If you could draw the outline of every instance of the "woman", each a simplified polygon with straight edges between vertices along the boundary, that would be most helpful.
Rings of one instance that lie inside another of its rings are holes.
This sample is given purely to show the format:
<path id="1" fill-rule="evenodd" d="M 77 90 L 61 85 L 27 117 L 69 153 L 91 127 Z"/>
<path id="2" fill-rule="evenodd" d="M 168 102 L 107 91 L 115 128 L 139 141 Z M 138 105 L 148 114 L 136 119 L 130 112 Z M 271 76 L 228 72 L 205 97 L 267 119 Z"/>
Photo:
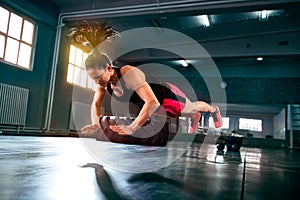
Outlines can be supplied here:
<path id="1" fill-rule="evenodd" d="M 159 84 L 151 83 L 147 83 L 143 72 L 135 67 L 127 65 L 119 68 L 113 66 L 107 56 L 98 52 L 94 52 L 88 56 L 85 62 L 85 67 L 89 76 L 96 82 L 96 89 L 92 105 L 92 116 L 92 124 L 84 127 L 81 130 L 83 134 L 96 129 L 100 128 L 100 116 L 102 100 L 107 90 L 114 98 L 120 101 L 128 101 L 138 106 L 139 110 L 138 114 L 130 125 L 112 125 L 108 128 L 121 135 L 131 135 L 141 127 L 158 108 L 160 105 L 164 108 L 168 115 L 176 116 L 185 115 L 191 115 L 193 120 L 190 131 L 191 134 L 196 131 L 201 116 L 200 112 L 209 112 L 214 120 L 215 127 L 218 128 L 222 126 L 222 119 L 218 106 L 212 106 L 202 101 L 191 102 L 182 91 L 175 86 L 169 83 L 163 83 Z"/>

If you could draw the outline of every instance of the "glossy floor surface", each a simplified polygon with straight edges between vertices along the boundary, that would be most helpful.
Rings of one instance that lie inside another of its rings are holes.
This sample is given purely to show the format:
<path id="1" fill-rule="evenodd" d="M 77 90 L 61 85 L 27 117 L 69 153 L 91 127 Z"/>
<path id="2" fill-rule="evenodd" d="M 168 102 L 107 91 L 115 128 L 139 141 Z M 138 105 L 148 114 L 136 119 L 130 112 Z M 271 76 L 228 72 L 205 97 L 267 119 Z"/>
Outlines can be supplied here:
<path id="1" fill-rule="evenodd" d="M 300 151 L 296 150 L 271 148 L 267 149 L 241 147 L 240 152 L 226 152 L 222 155 L 217 155 L 215 145 L 205 145 L 197 143 L 193 143 L 186 148 L 182 141 L 166 147 L 167 151 L 163 151 L 157 159 L 147 163 L 146 169 L 142 166 L 146 164 L 143 159 L 128 157 L 123 161 L 128 163 L 125 168 L 121 166 L 112 168 L 109 162 L 120 161 L 122 155 L 126 156 L 129 152 L 134 152 L 145 157 L 152 157 L 147 154 L 158 150 L 152 147 L 131 146 L 119 144 L 99 142 L 92 139 L 88 139 L 98 146 L 105 146 L 101 155 L 105 155 L 110 158 L 107 164 L 99 162 L 99 158 L 91 149 L 86 147 L 81 138 L 40 137 L 0 136 L 0 200 L 20 199 L 33 200 L 63 200 L 126 199 L 216 199 L 300 199 Z M 158 164 L 165 163 L 167 159 L 171 162 L 162 168 L 157 168 Z M 121 154 L 121 149 L 125 149 L 127 154 Z M 154 171 L 150 171 L 149 165 L 153 166 Z M 171 152 L 184 152 L 175 155 Z"/>

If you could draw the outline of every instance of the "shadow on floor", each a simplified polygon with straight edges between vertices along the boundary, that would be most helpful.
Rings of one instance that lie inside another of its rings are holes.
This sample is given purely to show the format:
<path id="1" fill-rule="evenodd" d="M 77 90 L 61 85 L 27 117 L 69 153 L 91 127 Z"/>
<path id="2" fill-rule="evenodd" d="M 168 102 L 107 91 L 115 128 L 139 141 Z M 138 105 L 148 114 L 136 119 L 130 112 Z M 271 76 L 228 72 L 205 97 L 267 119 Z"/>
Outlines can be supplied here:
<path id="1" fill-rule="evenodd" d="M 103 193 L 107 200 L 121 200 L 127 199 L 123 196 L 120 196 L 116 190 L 113 185 L 110 177 L 108 173 L 104 170 L 103 166 L 100 165 L 95 163 L 89 163 L 80 167 L 84 168 L 89 167 L 96 169 L 95 170 L 96 178 L 99 188 Z"/>
<path id="2" fill-rule="evenodd" d="M 165 183 L 169 185 L 173 186 L 186 192 L 192 195 L 197 195 L 199 192 L 199 188 L 194 187 L 193 185 L 188 185 L 190 184 L 180 182 L 173 179 L 167 178 L 158 174 L 154 173 L 142 173 L 134 176 L 129 179 L 129 183 L 143 182 L 144 183 L 157 183 L 162 184 L 160 183 Z"/>
<path id="3" fill-rule="evenodd" d="M 198 193 L 199 195 L 199 188 L 197 188 L 190 184 L 187 185 L 187 183 L 182 183 L 173 179 L 167 178 L 158 174 L 154 173 L 142 173 L 140 174 L 136 174 L 129 178 L 128 183 L 132 184 L 136 183 L 157 184 L 155 183 L 160 184 L 165 183 L 170 186 L 172 186 L 181 190 L 188 193 L 193 196 L 197 196 Z M 128 199 L 118 192 L 113 185 L 112 180 L 109 175 L 106 171 L 101 165 L 94 163 L 89 163 L 80 167 L 84 168 L 89 167 L 96 169 L 95 170 L 96 178 L 99 188 L 104 195 L 108 200 Z"/>

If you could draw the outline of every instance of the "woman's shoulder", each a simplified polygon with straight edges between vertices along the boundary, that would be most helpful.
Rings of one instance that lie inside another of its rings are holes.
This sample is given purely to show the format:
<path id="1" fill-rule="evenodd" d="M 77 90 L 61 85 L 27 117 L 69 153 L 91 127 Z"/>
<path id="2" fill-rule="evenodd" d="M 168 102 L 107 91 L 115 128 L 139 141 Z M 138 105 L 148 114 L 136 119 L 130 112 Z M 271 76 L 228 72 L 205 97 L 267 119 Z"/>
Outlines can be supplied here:
<path id="1" fill-rule="evenodd" d="M 145 84 L 146 84 L 146 80 L 145 75 L 139 68 L 133 66 L 127 65 L 123 67 L 121 67 L 125 70 L 121 69 L 121 73 L 125 84 L 128 89 L 135 90 L 141 86 Z"/>
<path id="2" fill-rule="evenodd" d="M 129 65 L 125 65 L 121 67 L 120 70 L 120 71 L 122 75 L 131 70 L 137 70 L 137 68 L 133 66 Z"/>

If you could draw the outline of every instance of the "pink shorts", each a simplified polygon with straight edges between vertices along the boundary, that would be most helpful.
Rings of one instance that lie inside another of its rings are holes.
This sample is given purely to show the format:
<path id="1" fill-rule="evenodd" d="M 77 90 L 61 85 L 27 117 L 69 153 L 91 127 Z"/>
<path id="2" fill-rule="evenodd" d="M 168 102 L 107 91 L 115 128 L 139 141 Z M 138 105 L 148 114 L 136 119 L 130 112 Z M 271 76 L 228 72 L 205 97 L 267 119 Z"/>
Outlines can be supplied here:
<path id="1" fill-rule="evenodd" d="M 180 116 L 181 114 L 181 112 L 185 106 L 186 100 L 186 95 L 176 86 L 170 83 L 166 82 L 165 83 L 165 84 L 171 91 L 174 95 L 167 95 L 167 97 L 163 99 L 163 101 L 162 105 L 165 109 L 167 113 L 176 116 Z"/>

